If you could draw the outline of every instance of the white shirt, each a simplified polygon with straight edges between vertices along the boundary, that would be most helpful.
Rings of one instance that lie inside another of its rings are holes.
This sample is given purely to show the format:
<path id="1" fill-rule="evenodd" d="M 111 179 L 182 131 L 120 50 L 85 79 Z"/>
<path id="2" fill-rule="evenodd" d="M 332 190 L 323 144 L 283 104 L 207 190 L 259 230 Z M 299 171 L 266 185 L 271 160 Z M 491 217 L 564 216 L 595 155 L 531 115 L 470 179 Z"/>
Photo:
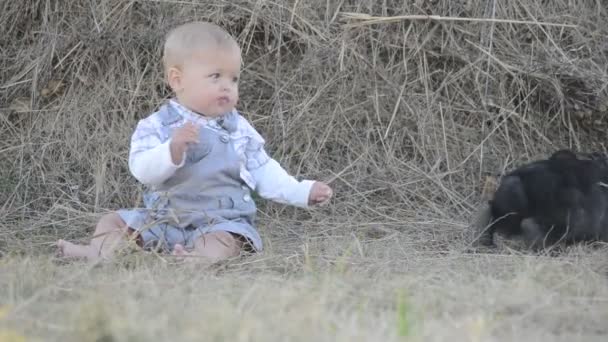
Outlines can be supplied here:
<path id="1" fill-rule="evenodd" d="M 244 117 L 238 115 L 237 129 L 229 135 L 237 154 L 241 157 L 241 166 L 240 175 L 243 181 L 263 198 L 277 202 L 305 208 L 308 207 L 308 197 L 314 181 L 308 180 L 298 181 L 286 172 L 277 161 L 271 158 L 261 166 L 252 170 L 246 169 L 247 157 L 245 153 L 246 144 L 249 139 L 254 139 L 263 145 L 265 141 Z M 161 184 L 171 177 L 186 162 L 184 157 L 180 165 L 175 165 L 172 160 L 170 149 L 170 138 L 163 142 L 161 134 L 162 121 L 158 112 L 139 121 L 131 139 L 131 145 L 129 155 L 129 168 L 134 177 L 142 183 L 153 188 Z M 172 99 L 169 105 L 173 106 L 186 121 L 191 121 L 208 127 L 212 129 L 221 129 L 216 120 L 211 118 L 206 118 L 189 110 Z M 182 125 L 184 121 L 179 120 L 174 126 Z"/>

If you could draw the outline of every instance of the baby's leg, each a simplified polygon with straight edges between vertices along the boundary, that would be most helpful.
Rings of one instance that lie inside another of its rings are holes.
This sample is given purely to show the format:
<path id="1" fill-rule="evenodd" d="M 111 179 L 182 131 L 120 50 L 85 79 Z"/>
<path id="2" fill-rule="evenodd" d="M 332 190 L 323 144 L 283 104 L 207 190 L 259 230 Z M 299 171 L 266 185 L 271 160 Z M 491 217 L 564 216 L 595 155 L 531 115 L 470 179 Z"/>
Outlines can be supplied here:
<path id="1" fill-rule="evenodd" d="M 89 245 L 78 245 L 61 239 L 57 243 L 61 257 L 81 258 L 85 258 L 91 261 L 95 261 L 101 258 L 107 259 L 111 257 L 114 251 L 125 242 L 125 236 L 128 230 L 128 226 L 117 213 L 112 213 L 102 216 L 97 225 L 92 239 Z"/>
<path id="2" fill-rule="evenodd" d="M 240 252 L 243 247 L 243 242 L 232 234 L 225 231 L 217 231 L 205 234 L 196 239 L 194 243 L 194 248 L 192 252 L 187 252 L 183 246 L 179 244 L 174 245 L 173 255 L 180 256 L 192 256 L 194 260 L 201 258 L 205 259 L 205 261 L 215 262 L 239 256 Z"/>

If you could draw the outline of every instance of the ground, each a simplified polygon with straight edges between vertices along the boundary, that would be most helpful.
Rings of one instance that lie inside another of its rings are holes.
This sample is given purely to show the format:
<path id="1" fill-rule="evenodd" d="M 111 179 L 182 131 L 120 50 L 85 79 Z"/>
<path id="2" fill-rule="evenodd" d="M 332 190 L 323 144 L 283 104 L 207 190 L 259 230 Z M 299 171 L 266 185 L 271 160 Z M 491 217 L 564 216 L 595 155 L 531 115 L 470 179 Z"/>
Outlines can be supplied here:
<path id="1" fill-rule="evenodd" d="M 363 241 L 355 237 L 312 239 L 289 252 L 277 248 L 255 256 L 247 256 L 208 268 L 198 265 L 177 264 L 169 257 L 143 253 L 123 255 L 113 263 L 94 266 L 81 262 L 62 262 L 49 255 L 12 255 L 0 259 L 0 298 L 4 298 L 0 325 L 0 336 L 24 336 L 26 341 L 149 341 L 154 340 L 197 341 L 206 335 L 208 340 L 313 341 L 447 341 L 604 341 L 608 332 L 608 276 L 605 261 L 608 250 L 605 246 L 571 248 L 558 256 L 534 255 L 504 248 L 496 251 L 471 253 L 466 250 L 422 251 L 402 234 L 395 234 L 373 241 Z"/>

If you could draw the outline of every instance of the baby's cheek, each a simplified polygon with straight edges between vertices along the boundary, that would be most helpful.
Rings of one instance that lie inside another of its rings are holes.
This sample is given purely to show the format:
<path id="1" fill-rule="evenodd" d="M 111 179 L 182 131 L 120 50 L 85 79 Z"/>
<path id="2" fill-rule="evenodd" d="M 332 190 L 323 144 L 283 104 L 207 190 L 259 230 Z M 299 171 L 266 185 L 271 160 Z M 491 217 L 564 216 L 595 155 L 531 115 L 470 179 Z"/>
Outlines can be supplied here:
<path id="1" fill-rule="evenodd" d="M 204 104 L 208 104 L 212 101 L 209 100 L 213 97 L 210 97 L 211 94 L 208 92 L 204 93 L 201 93 L 199 97 L 201 102 Z"/>

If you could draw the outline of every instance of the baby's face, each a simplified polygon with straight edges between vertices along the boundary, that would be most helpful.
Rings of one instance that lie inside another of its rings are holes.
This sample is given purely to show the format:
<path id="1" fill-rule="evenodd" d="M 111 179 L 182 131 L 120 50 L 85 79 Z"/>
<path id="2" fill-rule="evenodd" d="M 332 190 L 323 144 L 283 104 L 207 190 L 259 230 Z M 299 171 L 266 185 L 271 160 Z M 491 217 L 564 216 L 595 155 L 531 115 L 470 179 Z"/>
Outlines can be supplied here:
<path id="1" fill-rule="evenodd" d="M 222 48 L 212 51 L 202 51 L 194 53 L 191 58 L 182 66 L 181 81 L 181 89 L 177 91 L 178 99 L 184 105 L 192 110 L 209 117 L 217 117 L 229 112 L 235 107 L 238 101 L 238 85 L 241 62 L 240 53 L 237 49 Z"/>

